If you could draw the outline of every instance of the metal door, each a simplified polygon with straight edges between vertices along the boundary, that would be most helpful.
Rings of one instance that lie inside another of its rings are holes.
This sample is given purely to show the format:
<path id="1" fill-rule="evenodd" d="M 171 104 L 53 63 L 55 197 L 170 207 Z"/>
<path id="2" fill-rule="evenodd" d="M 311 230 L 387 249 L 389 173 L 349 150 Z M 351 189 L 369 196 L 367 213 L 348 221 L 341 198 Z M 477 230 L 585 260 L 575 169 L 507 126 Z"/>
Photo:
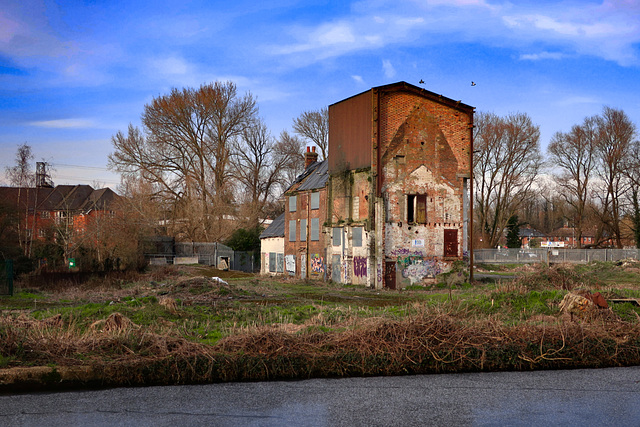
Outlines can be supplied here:
<path id="1" fill-rule="evenodd" d="M 396 263 L 393 261 L 386 261 L 385 264 L 385 269 L 384 286 L 395 291 L 396 287 Z"/>
<path id="2" fill-rule="evenodd" d="M 458 229 L 444 229 L 444 257 L 458 257 Z"/>

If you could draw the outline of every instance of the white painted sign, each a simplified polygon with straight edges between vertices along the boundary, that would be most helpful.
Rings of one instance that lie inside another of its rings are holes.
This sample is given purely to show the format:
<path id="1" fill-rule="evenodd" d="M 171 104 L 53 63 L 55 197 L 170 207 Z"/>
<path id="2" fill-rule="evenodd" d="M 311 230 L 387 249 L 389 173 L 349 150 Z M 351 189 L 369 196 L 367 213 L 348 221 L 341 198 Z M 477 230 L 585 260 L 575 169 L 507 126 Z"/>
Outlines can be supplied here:
<path id="1" fill-rule="evenodd" d="M 285 266 L 287 273 L 291 275 L 295 275 L 295 256 L 293 255 L 286 255 L 285 258 Z"/>
<path id="2" fill-rule="evenodd" d="M 563 247 L 565 246 L 565 242 L 563 241 L 559 241 L 555 242 L 551 241 L 544 241 L 540 243 L 541 247 L 545 247 L 549 248 L 554 247 Z"/>
<path id="3" fill-rule="evenodd" d="M 413 239 L 412 242 L 412 246 L 415 247 L 424 247 L 425 245 L 425 240 L 423 239 Z"/>

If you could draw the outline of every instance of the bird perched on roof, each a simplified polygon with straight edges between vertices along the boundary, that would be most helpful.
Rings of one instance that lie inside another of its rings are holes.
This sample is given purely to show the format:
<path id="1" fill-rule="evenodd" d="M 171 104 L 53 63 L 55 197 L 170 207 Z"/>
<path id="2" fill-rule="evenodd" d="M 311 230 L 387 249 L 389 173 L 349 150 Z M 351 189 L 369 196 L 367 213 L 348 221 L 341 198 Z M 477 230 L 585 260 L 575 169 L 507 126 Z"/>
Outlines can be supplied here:
<path id="1" fill-rule="evenodd" d="M 419 82 L 419 84 L 424 84 L 424 80 L 421 79 Z"/>

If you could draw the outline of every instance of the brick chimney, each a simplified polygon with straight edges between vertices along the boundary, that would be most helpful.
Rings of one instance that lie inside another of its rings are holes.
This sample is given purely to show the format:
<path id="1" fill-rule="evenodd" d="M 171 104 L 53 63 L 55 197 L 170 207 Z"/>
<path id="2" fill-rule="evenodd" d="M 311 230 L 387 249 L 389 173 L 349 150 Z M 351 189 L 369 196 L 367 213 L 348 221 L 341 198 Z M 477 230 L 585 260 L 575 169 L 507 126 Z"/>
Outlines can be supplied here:
<path id="1" fill-rule="evenodd" d="M 316 162 L 317 162 L 318 157 L 318 153 L 316 153 L 316 148 L 315 146 L 311 147 L 307 146 L 307 151 L 305 154 L 305 170 L 312 164 Z"/>

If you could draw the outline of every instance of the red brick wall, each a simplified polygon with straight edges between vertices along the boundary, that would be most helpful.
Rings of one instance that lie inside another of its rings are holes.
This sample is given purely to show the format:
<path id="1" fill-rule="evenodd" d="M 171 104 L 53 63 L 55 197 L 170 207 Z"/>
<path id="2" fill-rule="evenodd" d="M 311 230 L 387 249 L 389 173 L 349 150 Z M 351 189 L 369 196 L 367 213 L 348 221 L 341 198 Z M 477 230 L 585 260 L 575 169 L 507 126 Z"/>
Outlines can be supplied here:
<path id="1" fill-rule="evenodd" d="M 294 255 L 296 259 L 296 277 L 300 277 L 301 272 L 300 259 L 300 255 L 308 252 L 307 261 L 310 254 L 319 254 L 324 258 L 326 239 L 323 227 L 327 217 L 327 187 L 317 190 L 319 194 L 320 204 L 319 209 L 315 210 L 309 209 L 309 204 L 312 191 L 292 192 L 288 194 L 285 203 L 285 226 L 284 249 L 285 257 L 288 255 Z M 319 222 L 319 241 L 311 241 L 311 218 L 318 218 Z M 300 241 L 300 219 L 307 219 L 307 241 Z M 289 220 L 296 220 L 296 238 L 294 242 L 289 241 Z M 297 195 L 297 204 L 295 212 L 289 212 L 289 203 L 288 196 L 293 194 Z M 307 277 L 309 274 L 309 269 L 307 265 Z"/>
<path id="2" fill-rule="evenodd" d="M 469 124 L 471 120 L 467 115 L 446 105 L 435 102 L 418 96 L 414 92 L 404 91 L 396 91 L 388 93 L 381 93 L 380 106 L 380 139 L 383 153 L 388 147 L 397 131 L 416 107 L 424 108 L 435 120 L 435 124 L 442 132 L 456 158 L 460 172 L 469 172 L 470 133 Z"/>

